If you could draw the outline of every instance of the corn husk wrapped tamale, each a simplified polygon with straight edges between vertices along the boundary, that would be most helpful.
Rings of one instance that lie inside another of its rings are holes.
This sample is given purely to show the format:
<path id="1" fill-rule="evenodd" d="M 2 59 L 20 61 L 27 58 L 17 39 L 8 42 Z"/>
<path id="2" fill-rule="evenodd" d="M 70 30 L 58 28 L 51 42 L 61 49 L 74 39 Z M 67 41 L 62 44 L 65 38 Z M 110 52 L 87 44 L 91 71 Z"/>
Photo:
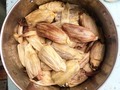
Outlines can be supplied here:
<path id="1" fill-rule="evenodd" d="M 41 80 L 37 81 L 33 80 L 30 80 L 36 84 L 43 86 L 46 86 L 55 85 L 55 84 L 52 79 L 51 76 L 51 72 L 49 71 L 42 71 L 42 75 Z"/>
<path id="2" fill-rule="evenodd" d="M 77 86 L 79 84 L 83 83 L 88 77 L 86 75 L 84 70 L 82 69 L 80 69 L 77 74 L 74 75 L 66 84 L 67 86 L 72 87 Z"/>
<path id="3" fill-rule="evenodd" d="M 70 38 L 75 39 L 82 42 L 87 42 L 94 41 L 98 39 L 98 37 L 93 34 L 90 30 L 87 30 L 89 29 L 81 26 L 80 26 L 72 24 L 66 23 L 65 24 L 64 23 L 62 27 L 63 29 L 63 30 L 67 33 Z"/>
<path id="4" fill-rule="evenodd" d="M 50 2 L 39 6 L 39 9 L 42 10 L 49 10 L 55 12 L 60 12 L 64 10 L 64 3 L 59 1 L 52 1 L 54 2 Z"/>
<path id="5" fill-rule="evenodd" d="M 98 41 L 96 41 L 91 49 L 90 54 L 90 63 L 92 66 L 92 67 L 94 70 L 97 69 L 98 65 L 99 66 L 103 59 L 105 50 L 105 45 Z"/>
<path id="6" fill-rule="evenodd" d="M 39 53 L 39 57 L 41 60 L 42 61 L 54 70 L 57 71 L 66 71 L 66 66 L 65 62 L 57 53 L 50 45 L 44 45 Z"/>
<path id="7" fill-rule="evenodd" d="M 59 71 L 61 72 L 54 72 L 53 70 L 52 74 L 52 78 L 55 83 L 60 86 L 62 86 L 66 84 L 70 79 L 71 78 L 77 73 L 78 73 L 79 69 L 80 69 L 80 65 L 79 65 L 77 60 L 69 60 L 71 61 L 67 61 L 66 64 L 67 68 L 65 72 Z"/>
<path id="8" fill-rule="evenodd" d="M 81 59 L 83 58 L 83 52 L 79 50 L 75 49 L 72 48 L 67 45 L 61 45 L 56 43 L 52 43 L 52 46 L 56 51 L 63 59 L 67 60 L 78 59 L 76 60 Z M 79 56 L 78 57 L 78 55 L 79 55 Z"/>
<path id="9" fill-rule="evenodd" d="M 42 41 L 44 39 L 36 35 L 35 36 L 31 36 L 26 38 L 31 45 L 38 51 L 40 51 L 43 45 L 42 46 Z"/>
<path id="10" fill-rule="evenodd" d="M 18 55 L 22 65 L 25 67 L 25 48 L 27 44 L 27 41 L 24 41 L 24 42 L 17 45 Z"/>
<path id="11" fill-rule="evenodd" d="M 18 53 L 19 58 L 21 63 L 26 69 L 26 73 L 27 73 L 30 80 L 34 87 L 29 87 L 32 89 L 56 89 L 60 89 L 57 87 L 53 88 L 52 85 L 57 85 L 61 87 L 73 87 L 78 85 L 84 82 L 90 76 L 94 75 L 94 71 L 99 67 L 101 62 L 102 62 L 105 50 L 105 45 L 100 42 L 104 42 L 101 32 L 100 27 L 98 27 L 96 22 L 92 16 L 89 16 L 80 5 L 71 4 L 67 2 L 58 1 L 52 0 L 34 0 L 29 2 L 32 2 L 38 5 L 38 9 L 35 10 L 30 13 L 26 16 L 24 22 L 22 19 L 16 27 L 13 35 L 15 39 L 18 43 L 17 47 Z"/>
<path id="12" fill-rule="evenodd" d="M 28 44 L 25 48 L 25 65 L 27 73 L 30 79 L 31 79 L 37 76 L 39 79 L 41 76 L 41 70 L 40 61 L 37 55 L 37 54 L 30 44 Z"/>
<path id="13" fill-rule="evenodd" d="M 51 24 L 47 23 L 38 23 L 36 26 L 38 35 L 42 37 L 48 38 L 49 39 L 57 43 L 64 44 L 66 44 L 70 42 L 69 38 L 65 32 L 61 29 Z"/>
<path id="14" fill-rule="evenodd" d="M 44 21 L 45 22 L 51 23 L 55 17 L 55 15 L 52 11 L 48 10 L 42 10 L 38 9 L 34 11 L 27 15 L 25 18 L 29 26 L 30 25 L 34 26 L 37 24 L 35 23 L 42 22 Z"/>
<path id="15" fill-rule="evenodd" d="M 92 19 L 93 18 L 88 15 L 84 13 L 81 15 L 80 16 L 80 21 L 82 25 L 83 26 L 87 28 L 89 28 L 89 30 L 93 32 L 96 36 L 100 37 L 98 28 L 95 22 L 95 21 Z"/>

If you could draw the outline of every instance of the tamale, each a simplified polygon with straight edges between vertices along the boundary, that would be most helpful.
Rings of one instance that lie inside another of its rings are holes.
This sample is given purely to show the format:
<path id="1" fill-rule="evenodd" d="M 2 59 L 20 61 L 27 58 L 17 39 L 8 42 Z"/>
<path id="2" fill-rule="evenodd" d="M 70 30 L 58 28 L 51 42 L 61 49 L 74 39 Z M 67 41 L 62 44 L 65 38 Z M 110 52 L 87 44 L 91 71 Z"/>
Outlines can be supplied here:
<path id="1" fill-rule="evenodd" d="M 52 43 L 52 46 L 56 51 L 63 59 L 67 60 L 78 59 L 76 60 L 81 59 L 83 58 L 83 52 L 79 50 L 75 49 L 72 48 L 67 45 L 61 45 L 56 43 Z M 77 56 L 78 55 L 80 56 Z"/>
<path id="2" fill-rule="evenodd" d="M 41 80 L 38 81 L 32 80 L 31 81 L 38 85 L 43 86 L 48 86 L 55 85 L 55 84 L 52 79 L 51 76 L 51 72 L 49 71 L 42 71 L 42 76 Z"/>
<path id="3" fill-rule="evenodd" d="M 36 26 L 38 35 L 42 37 L 47 38 L 57 43 L 64 44 L 68 44 L 70 42 L 69 38 L 65 32 L 61 29 L 51 24 L 47 23 L 38 23 Z"/>
<path id="4" fill-rule="evenodd" d="M 38 51 L 40 51 L 43 45 L 42 45 L 41 41 L 42 37 L 40 40 L 40 37 L 36 35 L 37 36 L 31 36 L 26 38 L 31 45 Z"/>
<path id="5" fill-rule="evenodd" d="M 44 21 L 45 22 L 51 23 L 55 17 L 55 15 L 52 11 L 48 10 L 42 10 L 38 9 L 34 11 L 27 15 L 25 18 L 29 26 L 30 25 L 34 26 L 37 24 L 35 23 L 42 22 Z"/>
<path id="6" fill-rule="evenodd" d="M 65 62 L 57 53 L 50 45 L 44 45 L 41 49 L 41 51 L 39 51 L 39 55 L 38 53 L 40 60 L 41 58 L 41 62 L 42 61 L 54 70 L 57 71 L 66 71 L 66 66 Z"/>
<path id="7" fill-rule="evenodd" d="M 65 72 L 59 71 L 61 72 L 54 72 L 53 70 L 52 74 L 52 78 L 57 85 L 62 86 L 66 84 L 70 79 L 71 78 L 77 73 L 78 73 L 78 72 L 80 68 L 80 67 L 77 60 L 69 60 L 71 61 L 67 61 L 66 64 L 67 68 Z"/>
<path id="8" fill-rule="evenodd" d="M 90 53 L 90 63 L 93 69 L 97 69 L 97 66 L 98 68 L 100 64 L 103 60 L 105 49 L 105 45 L 98 41 L 96 41 L 92 47 Z"/>
<path id="9" fill-rule="evenodd" d="M 34 78 L 34 77 L 38 76 L 39 79 L 40 76 L 39 75 L 41 72 L 40 60 L 39 59 L 36 52 L 35 51 L 29 43 L 25 48 L 25 64 L 26 70 L 30 79 Z"/>
<path id="10" fill-rule="evenodd" d="M 96 36 L 100 37 L 98 28 L 96 24 L 94 19 L 90 16 L 88 14 L 82 13 L 84 14 L 80 15 L 80 21 L 82 25 L 83 26 L 87 28 L 89 28 L 89 30 L 93 32 Z"/>
<path id="11" fill-rule="evenodd" d="M 98 37 L 93 34 L 90 30 L 87 30 L 89 29 L 81 26 L 80 26 L 68 23 L 64 23 L 66 24 L 63 24 L 62 29 L 63 27 L 63 30 L 67 33 L 69 37 L 80 41 L 83 42 L 87 42 L 94 41 L 98 39 Z"/>
<path id="12" fill-rule="evenodd" d="M 17 45 L 18 55 L 22 65 L 25 67 L 25 48 L 27 44 L 27 41 L 25 41 L 22 43 Z"/>

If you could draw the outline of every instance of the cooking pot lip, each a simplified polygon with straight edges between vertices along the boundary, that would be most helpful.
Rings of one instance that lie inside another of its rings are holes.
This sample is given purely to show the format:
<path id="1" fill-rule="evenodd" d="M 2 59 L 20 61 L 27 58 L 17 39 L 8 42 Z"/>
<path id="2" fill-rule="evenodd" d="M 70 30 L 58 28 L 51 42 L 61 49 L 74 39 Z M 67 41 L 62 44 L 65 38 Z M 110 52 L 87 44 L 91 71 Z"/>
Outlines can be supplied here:
<path id="1" fill-rule="evenodd" d="M 103 7 L 105 11 L 108 15 L 108 17 L 109 15 L 112 22 L 113 26 L 116 31 L 116 55 L 114 59 L 115 60 L 113 64 L 113 67 L 112 67 L 110 72 L 109 73 L 106 77 L 104 81 L 102 81 L 104 82 L 100 84 L 100 86 L 95 90 L 97 90 L 103 86 L 107 81 L 109 78 L 111 74 L 114 69 L 114 67 L 116 63 L 118 56 L 118 47 L 119 49 L 118 45 L 119 46 L 118 33 L 115 23 L 113 19 L 113 18 L 110 13 L 106 7 L 101 1 L 96 1 L 100 3 L 99 4 Z"/>
<path id="2" fill-rule="evenodd" d="M 5 70 L 7 74 L 11 80 L 17 87 L 18 89 L 22 90 L 20 86 L 14 81 L 11 75 L 10 75 L 8 70 L 5 64 L 3 55 L 2 51 L 3 53 L 2 45 L 3 47 L 2 43 L 3 45 L 3 34 L 5 25 L 7 20 L 9 16 L 13 10 L 20 2 L 20 0 L 17 0 L 16 2 L 12 7 L 8 13 L 3 23 L 1 30 L 0 41 L 1 39 L 0 47 L 1 51 L 0 52 L 1 56 L 1 60 Z M 110 13 L 107 8 L 106 8 L 104 4 L 103 5 L 101 1 L 98 1 L 100 5 L 101 3 L 102 7 L 106 10 L 104 11 L 107 12 L 111 19 L 113 24 L 116 31 L 116 33 L 117 37 L 116 35 L 117 39 L 116 37 L 117 41 L 116 44 L 117 42 L 116 47 L 117 45 L 116 49 L 117 48 L 116 54 L 115 61 L 112 68 L 110 72 L 107 76 L 107 77 L 103 83 L 96 89 L 98 89 L 104 85 L 104 84 L 108 79 L 110 75 L 114 68 L 118 55 L 118 41 L 119 43 L 118 38 L 118 33 L 113 19 Z"/>
<path id="3" fill-rule="evenodd" d="M 1 31 L 0 40 L 1 38 L 0 42 L 1 41 L 0 45 L 0 49 L 1 51 L 0 52 L 1 56 L 1 60 L 5 70 L 7 74 L 11 80 L 18 88 L 18 89 L 22 90 L 20 86 L 14 81 L 11 75 L 10 75 L 8 70 L 5 64 L 3 55 L 2 51 L 3 52 L 2 46 L 3 42 L 3 34 L 5 25 L 8 18 L 10 14 L 14 8 L 15 7 L 19 4 L 20 0 L 17 0 L 16 2 L 12 7 L 5 18 L 5 19 L 2 26 Z"/>

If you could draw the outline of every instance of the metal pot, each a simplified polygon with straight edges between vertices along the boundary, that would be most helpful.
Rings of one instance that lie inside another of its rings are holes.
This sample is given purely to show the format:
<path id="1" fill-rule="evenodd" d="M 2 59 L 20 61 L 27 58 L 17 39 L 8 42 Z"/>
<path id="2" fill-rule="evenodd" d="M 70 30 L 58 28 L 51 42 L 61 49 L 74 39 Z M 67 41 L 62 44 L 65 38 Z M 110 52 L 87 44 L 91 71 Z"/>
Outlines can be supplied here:
<path id="1" fill-rule="evenodd" d="M 118 38 L 116 28 L 114 24 L 113 20 L 111 16 L 103 4 L 98 0 L 63 0 L 65 3 L 66 1 L 68 2 L 77 4 L 83 6 L 90 14 L 94 15 L 97 20 L 100 27 L 102 27 L 103 37 L 104 35 L 105 40 L 106 48 L 104 60 L 100 68 L 98 73 L 80 85 L 77 86 L 73 88 L 70 88 L 70 90 L 83 90 L 86 88 L 88 88 L 90 90 L 97 90 L 106 80 L 109 76 L 112 70 L 116 60 L 118 47 Z M 26 89 L 29 83 L 29 80 L 27 76 L 23 71 L 23 68 L 19 61 L 16 46 L 17 44 L 13 37 L 13 31 L 16 25 L 18 20 L 24 17 L 29 13 L 36 8 L 36 4 L 35 6 L 34 2 L 30 2 L 30 0 L 18 0 L 18 1 L 11 10 L 7 16 L 4 22 L 1 32 L 1 55 L 3 64 L 6 71 L 8 75 L 14 83 L 19 89 Z M 49 89 L 46 90 L 57 90 L 62 89 L 67 90 L 69 89 L 57 87 L 45 87 Z M 44 0 L 40 0 L 41 2 L 42 4 Z M 49 1 L 51 0 L 47 0 Z M 41 88 L 40 90 L 42 90 Z"/>

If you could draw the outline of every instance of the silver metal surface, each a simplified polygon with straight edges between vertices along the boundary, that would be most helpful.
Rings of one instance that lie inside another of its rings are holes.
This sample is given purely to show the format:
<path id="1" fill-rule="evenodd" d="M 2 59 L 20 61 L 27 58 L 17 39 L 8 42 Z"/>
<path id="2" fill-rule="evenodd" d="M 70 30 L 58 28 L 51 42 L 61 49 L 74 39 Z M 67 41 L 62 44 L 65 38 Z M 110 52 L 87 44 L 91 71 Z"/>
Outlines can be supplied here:
<path id="1" fill-rule="evenodd" d="M 29 82 L 28 78 L 24 72 L 23 74 L 22 66 L 19 61 L 16 48 L 16 44 L 17 44 L 13 38 L 12 33 L 13 35 L 13 29 L 17 23 L 18 19 L 22 18 L 23 17 L 27 14 L 34 8 L 34 4 L 29 2 L 26 0 L 22 0 L 18 3 L 16 3 L 16 5 L 8 15 L 6 19 L 2 28 L 1 39 L 2 43 L 1 41 L 2 59 L 3 63 L 8 75 L 9 75 L 13 82 L 17 85 L 19 89 L 25 89 Z M 92 12 L 97 16 L 99 22 L 101 27 L 102 27 L 105 38 L 106 44 L 106 54 L 104 60 L 104 61 L 101 67 L 101 71 L 91 79 L 87 81 L 81 85 L 77 87 L 76 88 L 87 87 L 91 86 L 90 89 L 92 90 L 96 89 L 102 85 L 105 80 L 106 80 L 110 73 L 114 65 L 117 54 L 118 44 L 117 36 L 117 32 L 113 21 L 109 13 L 106 9 L 99 1 L 87 0 L 81 0 L 81 2 L 80 3 L 87 9 L 89 13 Z M 94 87 L 92 87 L 91 82 L 93 83 Z M 75 2 L 79 3 L 79 1 L 75 0 Z M 69 90 L 75 90 L 75 88 L 71 89 Z M 24 8 L 24 12 L 23 10 Z"/>

